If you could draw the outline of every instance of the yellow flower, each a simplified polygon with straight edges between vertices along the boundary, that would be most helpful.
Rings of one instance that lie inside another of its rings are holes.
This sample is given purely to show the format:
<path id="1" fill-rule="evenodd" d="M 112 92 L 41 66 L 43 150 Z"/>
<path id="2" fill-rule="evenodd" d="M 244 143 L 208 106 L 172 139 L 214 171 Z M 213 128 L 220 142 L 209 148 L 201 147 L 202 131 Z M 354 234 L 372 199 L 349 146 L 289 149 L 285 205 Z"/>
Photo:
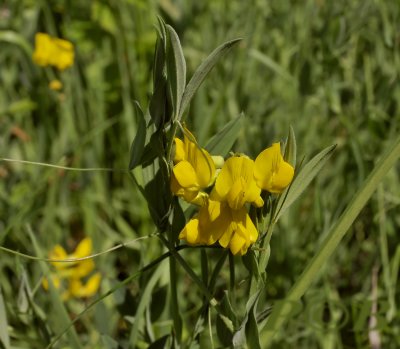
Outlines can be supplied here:
<path id="1" fill-rule="evenodd" d="M 220 201 L 227 201 L 230 208 L 236 210 L 240 209 L 248 202 L 253 204 L 257 207 L 262 207 L 264 203 L 260 195 L 261 190 L 257 185 L 254 179 L 254 161 L 245 156 L 233 156 L 226 161 L 217 178 L 213 192 L 211 194 L 212 199 Z"/>
<path id="2" fill-rule="evenodd" d="M 62 89 L 63 85 L 61 81 L 57 79 L 50 81 L 49 86 L 50 89 L 56 91 L 60 91 Z"/>
<path id="3" fill-rule="evenodd" d="M 51 278 L 53 285 L 58 289 L 62 286 L 61 280 L 66 278 L 68 285 L 68 290 L 63 293 L 63 299 L 67 299 L 71 297 L 89 297 L 96 293 L 100 285 L 101 277 L 99 272 L 90 277 L 83 286 L 81 279 L 88 277 L 95 268 L 94 261 L 91 259 L 85 259 L 72 262 L 50 262 L 55 267 L 56 272 Z M 72 254 L 67 254 L 63 247 L 57 244 L 49 254 L 50 259 L 60 260 L 77 259 L 89 256 L 92 252 L 92 240 L 89 238 L 84 238 L 78 245 Z M 47 291 L 48 287 L 48 280 L 44 279 L 42 283 L 43 286 Z"/>
<path id="4" fill-rule="evenodd" d="M 254 173 L 254 177 L 259 187 L 271 193 L 280 193 L 289 185 L 293 178 L 294 174 L 294 168 L 289 163 L 285 162 L 281 154 L 280 143 L 274 143 L 271 147 L 267 148 L 258 155 L 255 161 Z"/>
<path id="5" fill-rule="evenodd" d="M 33 54 L 33 61 L 38 65 L 42 66 L 46 66 L 51 65 L 56 67 L 60 70 L 64 70 L 73 64 L 74 58 L 74 48 L 72 43 L 66 40 L 61 39 L 52 37 L 45 33 L 36 33 L 35 38 L 35 50 Z"/>
<path id="6" fill-rule="evenodd" d="M 89 278 L 85 284 L 83 284 L 80 278 L 72 278 L 69 283 L 69 285 L 68 292 L 70 296 L 80 298 L 90 297 L 96 294 L 97 290 L 98 290 L 100 285 L 101 277 L 100 273 L 95 274 Z"/>
<path id="7" fill-rule="evenodd" d="M 182 197 L 189 202 L 201 204 L 206 194 L 200 192 L 200 190 L 208 187 L 213 183 L 215 175 L 215 165 L 210 155 L 206 150 L 199 147 L 196 143 L 194 136 L 185 128 L 184 140 L 183 141 L 178 138 L 174 138 L 175 144 L 175 154 L 173 171 L 171 177 L 171 191 L 176 195 Z"/>
<path id="8" fill-rule="evenodd" d="M 227 203 L 218 201 L 208 200 L 206 205 L 200 208 L 199 213 L 189 221 L 179 235 L 179 239 L 185 239 L 191 245 L 211 245 L 218 241 L 221 246 L 225 248 L 229 248 L 234 255 L 239 254 L 244 255 L 251 244 L 255 243 L 258 237 L 258 232 L 250 218 L 245 207 L 235 210 L 231 209 Z"/>

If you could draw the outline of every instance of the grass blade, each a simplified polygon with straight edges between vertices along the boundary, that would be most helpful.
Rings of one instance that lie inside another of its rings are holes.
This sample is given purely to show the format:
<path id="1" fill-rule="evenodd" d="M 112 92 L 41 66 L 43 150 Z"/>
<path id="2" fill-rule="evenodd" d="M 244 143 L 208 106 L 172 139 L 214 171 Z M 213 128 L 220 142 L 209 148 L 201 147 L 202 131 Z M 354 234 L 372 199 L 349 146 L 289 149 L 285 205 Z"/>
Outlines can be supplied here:
<path id="1" fill-rule="evenodd" d="M 146 309 L 149 305 L 151 301 L 152 292 L 157 283 L 162 275 L 162 274 L 166 272 L 165 267 L 161 262 L 147 283 L 140 300 L 138 306 L 137 310 L 135 314 L 135 320 L 131 330 L 129 342 L 132 348 L 136 348 L 136 341 L 137 343 L 140 327 L 144 320 L 144 313 Z"/>
<path id="2" fill-rule="evenodd" d="M 53 324 L 56 330 L 60 331 L 64 328 L 69 326 L 70 320 L 67 310 L 61 298 L 59 292 L 55 288 L 51 282 L 49 282 L 49 290 L 50 296 L 49 298 L 52 305 L 53 312 L 58 316 L 53 318 L 58 320 Z M 74 349 L 82 349 L 79 339 L 74 327 L 69 327 L 69 330 L 67 334 L 68 344 Z M 30 226 L 28 224 L 27 230 L 33 246 L 38 256 L 42 256 L 42 251 L 34 235 Z M 42 261 L 38 261 L 44 275 L 50 280 L 50 271 L 46 263 Z"/>
<path id="3" fill-rule="evenodd" d="M 6 349 L 10 349 L 10 341 L 8 333 L 8 325 L 5 306 L 1 288 L 0 289 L 0 345 Z"/>

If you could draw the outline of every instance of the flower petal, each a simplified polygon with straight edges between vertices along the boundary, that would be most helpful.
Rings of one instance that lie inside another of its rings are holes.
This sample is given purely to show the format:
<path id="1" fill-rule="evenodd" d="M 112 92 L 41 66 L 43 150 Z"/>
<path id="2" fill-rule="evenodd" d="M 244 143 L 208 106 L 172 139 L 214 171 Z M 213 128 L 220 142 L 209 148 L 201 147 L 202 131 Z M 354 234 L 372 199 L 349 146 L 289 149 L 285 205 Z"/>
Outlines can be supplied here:
<path id="1" fill-rule="evenodd" d="M 294 174 L 294 169 L 289 163 L 282 161 L 279 168 L 277 173 L 273 176 L 272 181 L 272 187 L 270 188 L 270 192 L 273 193 L 281 193 L 291 182 L 293 178 Z"/>
<path id="2" fill-rule="evenodd" d="M 174 138 L 175 146 L 175 151 L 174 162 L 176 163 L 180 161 L 182 161 L 186 159 L 185 151 L 185 147 L 183 141 L 178 138 Z"/>
<path id="3" fill-rule="evenodd" d="M 237 210 L 243 207 L 246 202 L 254 203 L 258 207 L 262 207 L 263 202 L 260 196 L 261 190 L 255 183 L 253 174 L 254 168 L 254 161 L 244 156 L 235 156 L 228 159 L 221 170 L 216 181 L 215 188 L 216 193 L 211 195 L 216 199 L 226 200 L 231 208 Z"/>
<path id="4" fill-rule="evenodd" d="M 82 239 L 76 248 L 71 258 L 80 258 L 85 257 L 90 255 L 92 251 L 92 242 L 91 238 L 87 237 L 83 239 Z"/>
<path id="5" fill-rule="evenodd" d="M 246 244 L 246 239 L 243 238 L 242 235 L 237 232 L 236 231 L 233 235 L 229 245 L 229 247 L 233 255 L 235 255 L 242 250 L 243 246 L 247 245 Z"/>
<path id="6" fill-rule="evenodd" d="M 255 161 L 254 177 L 259 187 L 272 193 L 279 193 L 283 191 L 286 186 L 290 184 L 294 174 L 294 169 L 289 163 L 285 162 L 281 154 L 280 146 L 279 142 L 274 144 L 259 154 Z"/>
<path id="7" fill-rule="evenodd" d="M 187 161 L 181 161 L 176 165 L 174 166 L 173 171 L 174 174 L 177 181 L 181 187 L 186 188 L 199 188 L 199 186 L 196 173 L 192 165 Z"/>
<path id="8" fill-rule="evenodd" d="M 187 241 L 188 243 L 192 245 L 196 245 L 198 243 L 199 237 L 199 220 L 196 218 L 192 218 L 186 225 L 180 233 L 179 235 L 179 239 L 183 239 Z"/>

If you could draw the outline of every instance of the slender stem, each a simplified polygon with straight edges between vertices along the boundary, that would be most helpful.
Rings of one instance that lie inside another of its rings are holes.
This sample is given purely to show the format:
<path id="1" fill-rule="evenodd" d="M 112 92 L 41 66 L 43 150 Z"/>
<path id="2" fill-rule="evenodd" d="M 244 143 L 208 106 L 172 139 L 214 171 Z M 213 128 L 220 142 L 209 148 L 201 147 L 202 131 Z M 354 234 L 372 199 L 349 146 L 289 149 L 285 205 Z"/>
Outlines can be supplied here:
<path id="1" fill-rule="evenodd" d="M 178 280 L 176 262 L 176 258 L 170 258 L 169 261 L 170 283 L 171 299 L 170 308 L 173 320 L 174 325 L 175 337 L 179 346 L 182 338 L 182 321 L 180 316 L 177 287 L 178 289 Z M 175 239 L 173 235 L 173 231 L 169 225 L 168 234 L 168 241 L 165 240 L 165 242 L 170 251 L 175 250 Z"/>
<path id="2" fill-rule="evenodd" d="M 215 286 L 216 281 L 221 270 L 225 262 L 229 252 L 229 250 L 224 250 L 214 269 L 212 274 L 210 280 L 208 288 L 209 289 L 211 293 L 213 293 Z"/>
<path id="3" fill-rule="evenodd" d="M 218 305 L 218 301 L 214 298 L 210 292 L 207 287 L 202 281 L 195 273 L 192 269 L 180 255 L 175 248 L 170 246 L 168 242 L 163 235 L 159 235 L 159 237 L 165 245 L 169 250 L 172 256 L 178 261 L 188 274 L 192 280 L 196 283 L 200 290 L 207 299 L 210 304 L 214 307 Z"/>
<path id="4" fill-rule="evenodd" d="M 230 252 L 229 254 L 229 264 L 230 278 L 229 287 L 230 299 L 233 305 L 235 305 L 236 301 L 235 290 L 235 264 L 234 257 Z"/>

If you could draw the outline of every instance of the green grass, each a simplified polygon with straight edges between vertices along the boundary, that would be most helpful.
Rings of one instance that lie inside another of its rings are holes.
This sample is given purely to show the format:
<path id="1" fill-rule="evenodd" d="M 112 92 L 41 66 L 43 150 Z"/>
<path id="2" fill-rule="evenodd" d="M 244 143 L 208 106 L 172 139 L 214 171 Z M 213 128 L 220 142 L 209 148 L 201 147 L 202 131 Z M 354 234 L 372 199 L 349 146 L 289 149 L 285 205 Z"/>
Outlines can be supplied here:
<path id="1" fill-rule="evenodd" d="M 333 144 L 338 146 L 322 171 L 293 206 L 282 216 L 272 236 L 266 288 L 258 302 L 258 313 L 285 298 L 302 273 L 383 154 L 400 134 L 400 5 L 395 1 L 251 1 L 146 1 L 134 0 L 82 2 L 10 0 L 0 4 L 0 158 L 17 159 L 77 168 L 113 168 L 117 171 L 73 171 L 16 162 L 0 161 L 0 246 L 43 258 L 57 242 L 72 250 L 83 236 L 92 236 L 95 252 L 153 233 L 154 227 L 145 201 L 127 173 L 130 146 L 138 126 L 134 102 L 138 101 L 145 110 L 152 87 L 152 67 L 158 14 L 175 29 L 181 40 L 190 78 L 198 65 L 218 45 L 239 37 L 244 39 L 213 70 L 196 94 L 185 120 L 202 146 L 229 121 L 244 113 L 243 126 L 233 149 L 254 156 L 275 141 L 284 140 L 291 124 L 296 134 L 298 162 Z M 398 305 L 398 273 L 400 265 L 399 230 L 400 178 L 398 162 L 387 174 L 318 275 L 302 299 L 303 309 L 275 334 L 273 348 L 363 348 L 370 345 L 367 321 L 361 331 L 351 331 L 357 323 L 353 315 L 340 329 L 341 314 L 338 304 L 359 310 L 377 288 L 379 316 L 387 327 L 379 332 L 383 348 L 397 348 L 400 344 Z M 127 285 L 120 288 L 86 313 L 74 324 L 76 335 L 69 331 L 54 347 L 67 348 L 116 348 L 136 339 L 136 348 L 146 348 L 148 343 L 170 333 L 168 272 L 162 273 L 163 263 L 151 273 L 145 273 Z M 54 293 L 47 294 L 39 284 L 48 264 L 0 251 L 0 339 L 6 348 L 43 348 L 94 300 L 61 302 Z M 100 256 L 95 261 L 103 276 L 101 292 L 105 293 L 165 252 L 158 239 L 153 237 Z M 76 64 L 64 72 L 35 66 L 31 59 L 34 35 L 38 30 L 72 40 L 76 49 Z M 178 264 L 178 298 L 183 322 L 182 335 L 186 341 L 192 334 L 197 313 L 201 308 L 203 294 Z M 248 275 L 240 258 L 235 257 L 234 309 L 243 315 L 248 299 L 242 282 Z M 317 299 L 326 300 L 332 311 L 327 318 L 321 308 L 311 312 L 335 330 L 316 327 L 308 318 Z M 197 273 L 201 276 L 200 250 L 192 249 L 179 252 Z M 216 295 L 219 301 L 230 279 L 227 261 L 216 284 Z M 50 91 L 48 84 L 55 76 L 65 84 L 61 92 Z M 208 263 L 214 266 L 221 255 L 207 249 Z M 208 336 L 202 333 L 200 347 L 209 348 Z M 260 328 L 261 347 L 266 347 L 265 332 Z M 53 313 L 54 304 L 58 306 L 64 317 Z M 141 181 L 142 171 L 136 168 L 135 174 Z M 139 323 L 134 321 L 135 314 L 142 314 Z M 221 345 L 214 333 L 215 348 Z M 372 282 L 375 271 L 377 278 L 375 287 Z"/>

